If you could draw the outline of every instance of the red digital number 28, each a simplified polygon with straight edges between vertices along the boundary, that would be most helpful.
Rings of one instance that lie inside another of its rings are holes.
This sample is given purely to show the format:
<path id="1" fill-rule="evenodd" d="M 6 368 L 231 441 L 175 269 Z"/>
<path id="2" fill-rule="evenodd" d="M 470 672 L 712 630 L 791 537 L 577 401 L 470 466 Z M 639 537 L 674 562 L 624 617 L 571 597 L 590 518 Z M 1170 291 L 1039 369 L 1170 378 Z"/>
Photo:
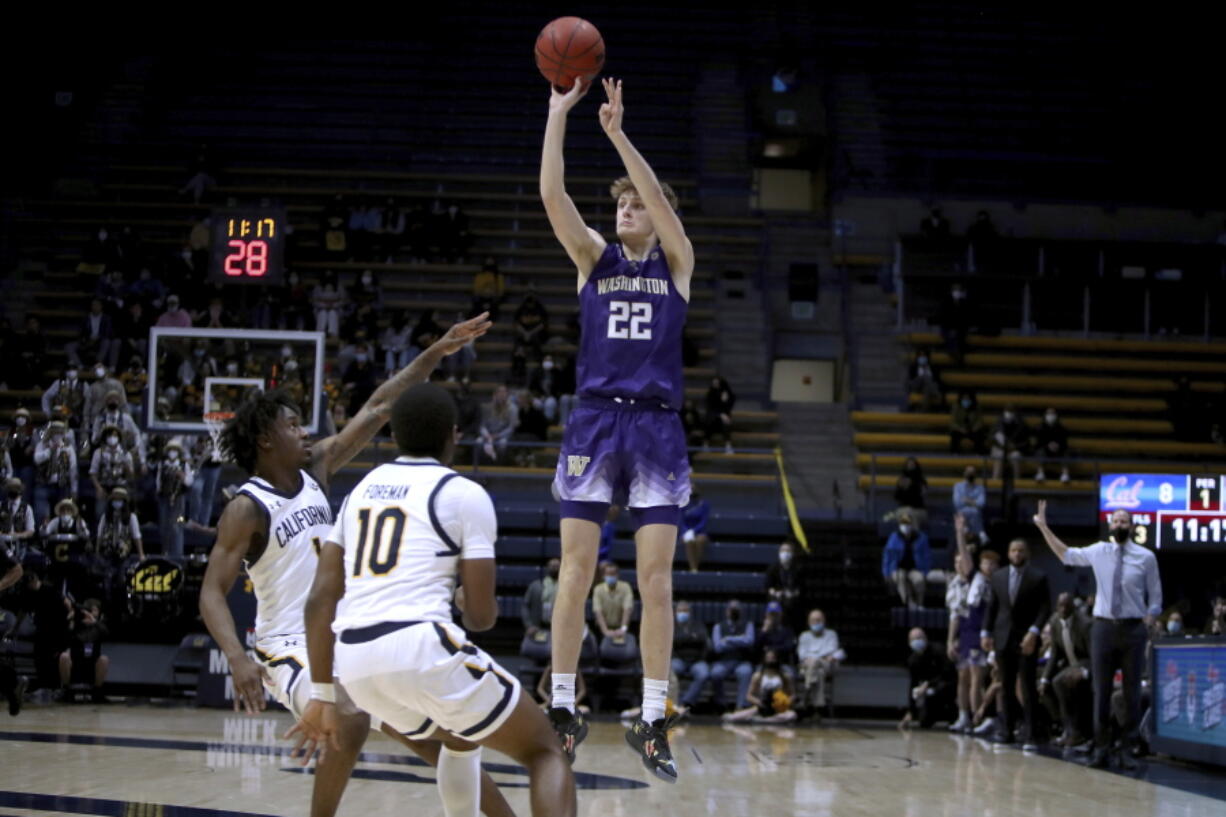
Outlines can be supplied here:
<path id="1" fill-rule="evenodd" d="M 262 240 L 256 240 L 248 242 L 237 240 L 232 240 L 227 243 L 234 251 L 225 257 L 223 268 L 226 275 L 232 277 L 239 277 L 243 276 L 258 277 L 265 275 L 267 268 L 267 257 L 268 249 L 267 242 Z"/>

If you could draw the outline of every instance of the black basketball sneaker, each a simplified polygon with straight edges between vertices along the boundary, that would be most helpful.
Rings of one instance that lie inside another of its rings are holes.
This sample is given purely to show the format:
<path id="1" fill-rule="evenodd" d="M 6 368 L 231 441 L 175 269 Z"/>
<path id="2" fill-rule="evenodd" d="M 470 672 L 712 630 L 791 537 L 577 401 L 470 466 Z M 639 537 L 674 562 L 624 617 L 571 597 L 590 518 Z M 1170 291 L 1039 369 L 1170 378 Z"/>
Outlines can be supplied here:
<path id="1" fill-rule="evenodd" d="M 675 783 L 678 775 L 667 737 L 668 730 L 674 726 L 679 718 L 675 715 L 649 723 L 639 718 L 626 733 L 626 741 L 640 756 L 645 767 L 664 782 Z"/>
<path id="2" fill-rule="evenodd" d="M 588 735 L 589 727 L 585 720 L 580 716 L 564 708 L 556 707 L 549 710 L 549 717 L 551 724 L 561 743 L 568 760 L 573 764 L 577 747 Z"/>

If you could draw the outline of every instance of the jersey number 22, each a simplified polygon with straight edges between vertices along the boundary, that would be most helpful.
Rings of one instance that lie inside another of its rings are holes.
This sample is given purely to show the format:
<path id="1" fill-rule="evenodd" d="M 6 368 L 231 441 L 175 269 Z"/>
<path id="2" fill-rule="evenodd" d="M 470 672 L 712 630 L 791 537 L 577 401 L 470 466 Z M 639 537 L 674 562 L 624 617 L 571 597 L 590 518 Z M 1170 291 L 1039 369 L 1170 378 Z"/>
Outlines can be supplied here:
<path id="1" fill-rule="evenodd" d="M 652 303 L 645 302 L 611 301 L 609 305 L 610 309 L 607 337 L 614 339 L 651 340 Z"/>

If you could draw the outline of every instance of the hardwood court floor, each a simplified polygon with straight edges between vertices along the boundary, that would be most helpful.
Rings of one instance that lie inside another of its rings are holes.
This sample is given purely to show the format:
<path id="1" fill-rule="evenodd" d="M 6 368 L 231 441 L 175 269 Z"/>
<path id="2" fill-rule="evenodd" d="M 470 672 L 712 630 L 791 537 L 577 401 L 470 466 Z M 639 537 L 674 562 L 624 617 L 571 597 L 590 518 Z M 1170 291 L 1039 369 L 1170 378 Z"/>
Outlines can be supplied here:
<path id="1" fill-rule="evenodd" d="M 697 816 L 900 817 L 1120 816 L 1191 817 L 1226 814 L 1226 775 L 1165 763 L 1146 763 L 1148 780 L 1091 770 L 1047 756 L 1030 756 L 941 732 L 903 733 L 883 725 L 732 729 L 713 724 L 690 725 L 673 734 L 682 779 L 674 787 L 654 780 L 625 746 L 621 726 L 595 722 L 576 764 L 580 812 L 585 817 Z M 119 817 L 220 817 L 224 815 L 307 815 L 311 779 L 298 771 L 280 737 L 291 721 L 286 713 L 269 713 L 253 718 L 216 710 L 109 705 L 30 707 L 17 718 L 0 720 L 0 817 L 46 817 L 47 813 L 115 815 Z M 411 759 L 406 750 L 380 734 L 373 734 L 341 807 L 341 815 L 425 817 L 442 814 L 430 771 Z M 524 772 L 488 750 L 483 760 L 519 814 L 529 816 Z"/>

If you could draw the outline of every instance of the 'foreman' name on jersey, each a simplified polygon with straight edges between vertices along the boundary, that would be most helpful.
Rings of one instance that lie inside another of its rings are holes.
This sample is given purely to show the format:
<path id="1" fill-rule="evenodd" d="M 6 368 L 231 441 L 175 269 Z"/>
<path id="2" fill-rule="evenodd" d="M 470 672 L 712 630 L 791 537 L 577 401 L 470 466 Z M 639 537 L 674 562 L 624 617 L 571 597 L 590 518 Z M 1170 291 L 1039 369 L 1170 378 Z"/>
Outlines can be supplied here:
<path id="1" fill-rule="evenodd" d="M 598 294 L 603 295 L 613 292 L 644 292 L 657 295 L 668 295 L 670 291 L 668 281 L 660 278 L 633 277 L 618 275 L 596 280 Z"/>
<path id="2" fill-rule="evenodd" d="M 372 484 L 367 487 L 363 494 L 364 498 L 369 499 L 391 501 L 404 499 L 409 494 L 409 485 L 402 485 Z"/>
<path id="3" fill-rule="evenodd" d="M 317 525 L 329 525 L 332 521 L 329 507 L 316 505 L 301 508 L 284 518 L 276 527 L 275 536 L 277 542 L 280 547 L 284 548 L 294 536 L 310 527 Z"/>

